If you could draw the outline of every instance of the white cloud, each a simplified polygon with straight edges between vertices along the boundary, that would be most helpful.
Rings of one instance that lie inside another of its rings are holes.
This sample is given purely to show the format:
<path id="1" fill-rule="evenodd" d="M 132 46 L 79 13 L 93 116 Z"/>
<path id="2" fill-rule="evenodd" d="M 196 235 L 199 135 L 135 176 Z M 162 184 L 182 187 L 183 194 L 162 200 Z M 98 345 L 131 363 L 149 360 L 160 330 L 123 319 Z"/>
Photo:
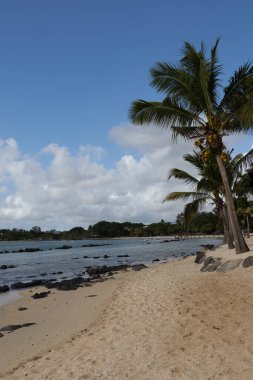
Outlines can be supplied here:
<path id="1" fill-rule="evenodd" d="M 106 168 L 103 164 L 103 158 L 106 153 L 101 147 L 81 146 L 76 153 L 71 153 L 67 147 L 51 144 L 45 147 L 34 157 L 28 157 L 21 154 L 14 139 L 0 140 L 0 177 L 1 181 L 0 196 L 0 226 L 5 227 L 20 227 L 29 228 L 35 225 L 39 225 L 44 229 L 67 229 L 74 226 L 81 225 L 86 227 L 101 220 L 154 222 L 163 219 L 173 221 L 175 217 L 182 209 L 182 204 L 176 203 L 162 203 L 164 196 L 171 191 L 184 189 L 180 182 L 167 181 L 167 173 L 172 167 L 189 168 L 183 160 L 182 155 L 192 150 L 192 145 L 181 141 L 174 145 L 169 132 L 152 127 L 135 127 L 131 125 L 113 127 L 109 134 L 111 141 L 132 151 L 138 151 L 138 158 L 131 154 L 123 155 L 114 168 Z M 48 164 L 42 164 L 45 156 Z"/>

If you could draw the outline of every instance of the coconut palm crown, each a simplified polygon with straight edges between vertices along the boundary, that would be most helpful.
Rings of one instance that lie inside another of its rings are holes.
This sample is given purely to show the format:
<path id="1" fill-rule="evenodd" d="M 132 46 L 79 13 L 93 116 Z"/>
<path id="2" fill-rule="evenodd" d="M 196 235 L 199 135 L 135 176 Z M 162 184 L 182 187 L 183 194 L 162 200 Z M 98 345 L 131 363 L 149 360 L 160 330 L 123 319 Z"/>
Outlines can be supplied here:
<path id="1" fill-rule="evenodd" d="M 129 113 L 130 118 L 134 124 L 152 124 L 171 129 L 174 137 L 181 136 L 186 139 L 195 139 L 195 145 L 200 149 L 202 159 L 206 160 L 211 154 L 216 158 L 224 185 L 229 215 L 234 234 L 236 251 L 238 253 L 246 252 L 248 248 L 241 233 L 224 165 L 227 159 L 227 151 L 222 138 L 231 133 L 250 132 L 253 126 L 253 66 L 248 62 L 242 65 L 230 78 L 227 85 L 223 87 L 221 81 L 222 67 L 218 59 L 217 52 L 219 41 L 218 38 L 210 52 L 210 56 L 207 55 L 205 46 L 202 42 L 199 52 L 190 42 L 185 42 L 181 51 L 182 57 L 178 64 L 158 63 L 150 70 L 151 78 L 151 84 L 157 91 L 162 93 L 164 97 L 162 101 L 147 101 L 140 99 L 132 103 Z"/>

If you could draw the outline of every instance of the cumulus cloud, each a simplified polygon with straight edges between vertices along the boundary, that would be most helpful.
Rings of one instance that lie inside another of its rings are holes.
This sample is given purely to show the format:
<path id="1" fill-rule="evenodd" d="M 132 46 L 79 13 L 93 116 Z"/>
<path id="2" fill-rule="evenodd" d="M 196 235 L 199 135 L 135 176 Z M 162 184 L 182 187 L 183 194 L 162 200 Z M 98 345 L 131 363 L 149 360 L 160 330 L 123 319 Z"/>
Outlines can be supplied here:
<path id="1" fill-rule="evenodd" d="M 38 154 L 30 157 L 21 153 L 15 140 L 0 140 L 0 201 L 1 227 L 16 227 L 30 228 L 34 225 L 38 225 L 45 229 L 66 229 L 79 225 L 86 227 L 101 220 L 118 221 L 139 221 L 148 223 L 164 219 L 172 222 L 182 209 L 183 205 L 179 203 L 161 203 L 168 192 L 184 189 L 180 183 L 172 180 L 168 182 L 167 177 L 169 169 L 176 167 L 191 170 L 183 160 L 182 155 L 192 150 L 192 145 L 181 141 L 174 145 L 169 132 L 152 127 L 134 127 L 130 125 L 121 125 L 111 129 L 109 135 L 111 142 L 138 154 L 131 153 L 123 155 L 114 167 L 108 168 L 103 163 L 104 156 L 109 153 L 100 147 L 88 146 L 80 146 L 78 151 L 74 153 L 69 151 L 67 147 L 51 144 L 42 148 Z"/>

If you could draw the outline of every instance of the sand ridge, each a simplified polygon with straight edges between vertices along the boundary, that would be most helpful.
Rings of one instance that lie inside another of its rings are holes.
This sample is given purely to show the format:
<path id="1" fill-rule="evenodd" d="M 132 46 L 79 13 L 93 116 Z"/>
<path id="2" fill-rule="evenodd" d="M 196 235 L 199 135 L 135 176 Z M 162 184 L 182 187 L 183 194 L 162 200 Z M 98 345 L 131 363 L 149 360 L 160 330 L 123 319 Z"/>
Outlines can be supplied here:
<path id="1" fill-rule="evenodd" d="M 171 263 L 157 265 L 136 273 L 130 273 L 120 282 L 106 309 L 89 329 L 78 334 L 70 341 L 38 358 L 27 362 L 1 378 L 10 380 L 19 379 L 55 379 L 89 379 L 93 380 L 100 379 L 171 380 L 175 379 L 188 380 L 208 380 L 215 379 L 244 380 L 253 378 L 253 333 L 251 328 L 253 311 L 253 268 L 239 268 L 227 273 L 201 273 L 198 265 L 193 263 L 193 256 L 189 258 Z M 215 255 L 219 256 L 228 254 L 226 248 L 222 247 L 215 251 Z"/>

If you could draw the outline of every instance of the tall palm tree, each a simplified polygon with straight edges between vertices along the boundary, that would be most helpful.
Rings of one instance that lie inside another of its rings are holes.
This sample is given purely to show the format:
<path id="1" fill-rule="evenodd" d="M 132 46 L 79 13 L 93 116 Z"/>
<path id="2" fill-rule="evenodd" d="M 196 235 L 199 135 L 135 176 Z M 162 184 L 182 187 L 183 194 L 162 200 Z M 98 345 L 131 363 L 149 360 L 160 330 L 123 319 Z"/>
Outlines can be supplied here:
<path id="1" fill-rule="evenodd" d="M 169 179 L 173 177 L 184 181 L 187 185 L 191 187 L 191 191 L 171 192 L 165 197 L 164 201 L 174 201 L 179 199 L 190 200 L 186 205 L 184 210 L 186 217 L 198 211 L 208 202 L 215 204 L 219 216 L 223 222 L 224 230 L 224 243 L 228 244 L 229 249 L 234 248 L 230 227 L 228 223 L 226 206 L 224 202 L 224 188 L 222 184 L 222 180 L 218 168 L 216 160 L 210 156 L 207 160 L 203 161 L 200 153 L 194 151 L 194 154 L 187 154 L 184 156 L 184 160 L 192 165 L 197 171 L 197 176 L 194 176 L 185 171 L 175 168 L 171 169 L 169 173 Z M 228 171 L 230 183 L 232 187 L 238 177 L 239 169 L 238 163 L 242 155 L 238 155 L 231 160 L 229 153 L 229 160 L 226 164 L 227 171 Z"/>
<path id="2" fill-rule="evenodd" d="M 151 85 L 164 95 L 164 99 L 160 101 L 153 101 L 137 100 L 132 103 L 129 113 L 132 122 L 136 124 L 154 123 L 159 126 L 171 129 L 174 137 L 181 136 L 187 140 L 194 139 L 201 151 L 203 159 L 207 159 L 210 154 L 215 156 L 221 175 L 224 188 L 229 220 L 233 231 L 236 253 L 243 253 L 249 250 L 242 233 L 238 220 L 226 170 L 224 164 L 227 158 L 227 151 L 223 141 L 224 136 L 231 133 L 247 132 L 252 129 L 253 119 L 253 66 L 249 63 L 243 64 L 231 77 L 226 87 L 221 87 L 221 74 L 222 68 L 218 60 L 217 53 L 219 40 L 218 38 L 210 53 L 210 57 L 207 57 L 205 46 L 202 42 L 199 52 L 190 42 L 185 42 L 181 51 L 182 57 L 178 64 L 158 63 L 150 70 L 152 79 Z"/>

